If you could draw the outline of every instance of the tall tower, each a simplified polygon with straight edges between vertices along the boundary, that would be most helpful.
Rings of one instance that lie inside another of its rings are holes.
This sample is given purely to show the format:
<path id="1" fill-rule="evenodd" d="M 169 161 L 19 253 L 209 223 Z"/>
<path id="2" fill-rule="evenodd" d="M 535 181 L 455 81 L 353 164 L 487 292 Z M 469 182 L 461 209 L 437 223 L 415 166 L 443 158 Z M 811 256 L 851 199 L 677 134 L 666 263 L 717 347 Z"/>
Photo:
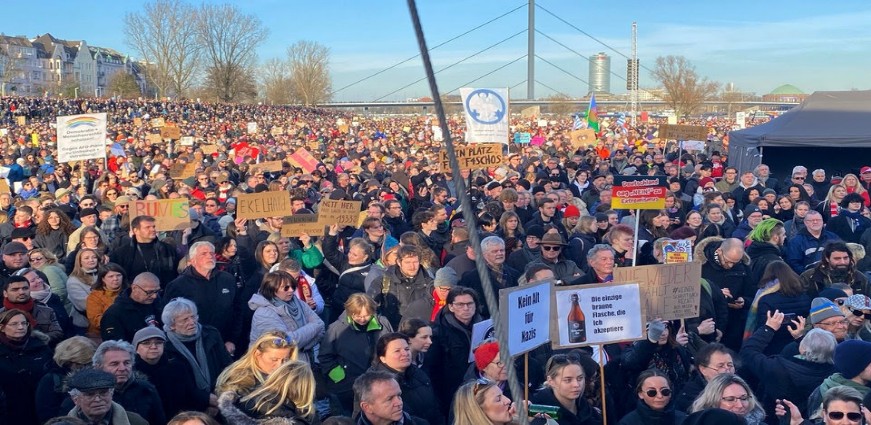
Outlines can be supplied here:
<path id="1" fill-rule="evenodd" d="M 611 58 L 603 52 L 597 54 L 589 57 L 589 76 L 588 80 L 589 84 L 589 92 L 604 93 L 610 93 L 610 70 Z"/>

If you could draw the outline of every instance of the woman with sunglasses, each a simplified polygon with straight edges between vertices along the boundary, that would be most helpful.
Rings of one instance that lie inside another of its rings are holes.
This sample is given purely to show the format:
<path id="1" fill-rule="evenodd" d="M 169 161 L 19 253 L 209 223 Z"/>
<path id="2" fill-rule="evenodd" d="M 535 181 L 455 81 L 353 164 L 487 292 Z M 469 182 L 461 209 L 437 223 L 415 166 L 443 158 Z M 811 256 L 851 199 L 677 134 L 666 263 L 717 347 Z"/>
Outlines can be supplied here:
<path id="1" fill-rule="evenodd" d="M 560 425 L 598 425 L 603 423 L 600 413 L 590 405 L 585 396 L 586 384 L 586 375 L 580 359 L 576 354 L 572 353 L 568 355 L 562 354 L 555 355 L 548 360 L 545 367 L 546 379 L 543 389 L 535 393 L 530 399 L 531 403 L 559 407 L 556 421 Z"/>
<path id="2" fill-rule="evenodd" d="M 51 292 L 58 296 L 61 302 L 69 309 L 69 302 L 67 298 L 67 284 L 68 276 L 63 265 L 58 262 L 57 257 L 46 249 L 40 248 L 32 249 L 28 254 L 28 259 L 31 267 L 40 271 L 45 274 L 47 278 L 46 283 L 51 287 Z"/>
<path id="3" fill-rule="evenodd" d="M 781 417 L 781 424 L 785 422 L 791 425 L 847 425 L 866 424 L 871 422 L 871 413 L 863 404 L 863 399 L 861 395 L 856 389 L 845 386 L 836 386 L 827 391 L 823 399 L 822 407 L 817 416 L 821 418 L 814 421 L 803 419 L 800 410 L 791 402 L 785 399 L 779 400 L 775 412 L 777 416 Z"/>
<path id="4" fill-rule="evenodd" d="M 731 373 L 723 373 L 710 380 L 705 388 L 692 405 L 689 413 L 693 413 L 707 409 L 716 408 L 730 411 L 744 418 L 747 425 L 759 425 L 764 422 L 765 414 L 749 386 L 741 377 Z"/>
<path id="5" fill-rule="evenodd" d="M 635 342 L 622 353 L 622 360 L 624 369 L 631 379 L 647 369 L 655 368 L 666 374 L 671 384 L 672 392 L 680 392 L 685 383 L 689 381 L 692 365 L 692 356 L 686 347 L 689 341 L 687 333 L 682 327 L 675 333 L 669 321 L 654 320 L 648 323 L 647 339 Z"/>
<path id="6" fill-rule="evenodd" d="M 640 374 L 637 381 L 636 392 L 638 399 L 636 409 L 622 418 L 617 425 L 679 425 L 685 420 L 686 414 L 676 410 L 670 382 L 664 373 L 656 369 L 650 369 Z"/>
<path id="7" fill-rule="evenodd" d="M 325 325 L 312 308 L 295 295 L 297 290 L 298 280 L 293 278 L 289 273 L 282 271 L 269 272 L 264 278 L 258 293 L 254 294 L 248 302 L 248 307 L 254 311 L 249 339 L 252 343 L 268 330 L 279 330 L 285 332 L 298 348 L 300 360 L 310 362 L 314 361 L 314 350 L 324 335 Z"/>
<path id="8" fill-rule="evenodd" d="M 871 312 L 871 298 L 865 295 L 859 294 L 854 294 L 843 301 L 842 308 L 848 320 L 848 334 L 847 339 L 859 339 L 865 341 L 871 341 Z"/>
<path id="9" fill-rule="evenodd" d="M 402 392 L 403 410 L 413 416 L 426 419 L 430 425 L 445 425 L 445 420 L 440 411 L 433 407 L 439 404 L 428 375 L 412 363 L 412 355 L 408 337 L 401 333 L 395 332 L 382 335 L 375 345 L 375 355 L 369 371 L 382 371 L 394 374 Z"/>
<path id="10" fill-rule="evenodd" d="M 467 382 L 458 388 L 453 403 L 454 425 L 504 425 L 515 424 L 516 407 L 509 397 L 504 395 L 498 385 L 494 382 L 483 378 Z"/>
<path id="11" fill-rule="evenodd" d="M 239 359 L 223 370 L 218 377 L 215 389 L 216 394 L 220 395 L 225 392 L 231 391 L 240 397 L 247 395 L 263 384 L 270 375 L 284 363 L 297 359 L 297 347 L 288 337 L 286 333 L 279 331 L 270 331 L 263 334 L 249 346 L 249 350 Z"/>

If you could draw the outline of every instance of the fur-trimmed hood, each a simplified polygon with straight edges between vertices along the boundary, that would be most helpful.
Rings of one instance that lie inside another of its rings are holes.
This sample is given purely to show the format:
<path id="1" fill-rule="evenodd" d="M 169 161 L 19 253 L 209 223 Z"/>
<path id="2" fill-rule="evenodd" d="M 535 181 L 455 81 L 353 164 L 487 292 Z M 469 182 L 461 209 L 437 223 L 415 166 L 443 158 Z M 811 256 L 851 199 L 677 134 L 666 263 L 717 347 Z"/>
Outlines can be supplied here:
<path id="1" fill-rule="evenodd" d="M 711 259 L 714 251 L 721 245 L 724 240 L 724 238 L 717 236 L 711 236 L 700 241 L 695 245 L 693 253 L 693 262 L 699 262 L 703 265 Z M 741 262 L 749 266 L 751 260 L 745 251 Z M 707 257 L 711 254 L 711 258 Z"/>
<path id="2" fill-rule="evenodd" d="M 229 424 L 240 425 L 308 425 L 307 422 L 298 418 L 276 417 L 257 419 L 251 417 L 240 409 L 236 404 L 238 397 L 235 392 L 230 391 L 221 393 L 218 399 L 218 408 Z"/>

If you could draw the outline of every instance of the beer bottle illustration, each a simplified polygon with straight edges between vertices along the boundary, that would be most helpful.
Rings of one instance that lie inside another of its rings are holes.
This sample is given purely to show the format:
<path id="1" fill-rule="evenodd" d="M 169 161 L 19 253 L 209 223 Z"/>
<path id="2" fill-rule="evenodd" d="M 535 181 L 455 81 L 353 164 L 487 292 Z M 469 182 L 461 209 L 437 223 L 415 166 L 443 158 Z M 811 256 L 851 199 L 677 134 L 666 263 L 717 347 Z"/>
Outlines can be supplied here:
<path id="1" fill-rule="evenodd" d="M 587 338 L 586 336 L 585 317 L 583 312 L 580 307 L 578 294 L 573 294 L 571 297 L 572 305 L 567 318 L 569 337 L 569 343 L 573 344 L 586 342 Z"/>

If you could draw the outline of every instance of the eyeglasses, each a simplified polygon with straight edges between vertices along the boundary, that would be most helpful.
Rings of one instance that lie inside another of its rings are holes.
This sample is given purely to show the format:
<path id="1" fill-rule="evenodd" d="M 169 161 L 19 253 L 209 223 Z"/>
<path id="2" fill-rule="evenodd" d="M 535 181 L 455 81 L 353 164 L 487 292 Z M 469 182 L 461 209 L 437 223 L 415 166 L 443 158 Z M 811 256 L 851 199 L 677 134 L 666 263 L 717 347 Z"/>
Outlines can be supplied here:
<path id="1" fill-rule="evenodd" d="M 544 246 L 543 244 L 542 249 L 545 251 L 559 251 L 563 248 L 560 246 Z"/>
<path id="2" fill-rule="evenodd" d="M 855 422 L 859 422 L 862 418 L 862 414 L 858 412 L 849 412 L 831 411 L 826 414 L 829 419 L 836 421 L 842 420 L 845 416 L 850 421 Z"/>
<path id="3" fill-rule="evenodd" d="M 722 364 L 716 367 L 711 367 L 706 365 L 702 365 L 702 367 L 719 372 L 720 373 L 726 372 L 729 371 L 734 371 L 736 366 L 732 363 L 728 363 L 726 364 Z"/>
<path id="4" fill-rule="evenodd" d="M 480 391 L 485 389 L 488 388 L 493 385 L 493 381 L 490 380 L 486 378 L 478 378 L 475 383 L 473 390 L 473 395 L 477 395 Z"/>
<path id="5" fill-rule="evenodd" d="M 657 394 L 661 394 L 664 397 L 669 397 L 672 395 L 672 391 L 668 388 L 664 388 L 659 390 L 651 388 L 652 389 L 648 389 L 645 393 L 648 397 L 653 398 L 657 396 Z"/>
<path id="6" fill-rule="evenodd" d="M 152 290 L 146 290 L 140 286 L 135 284 L 131 286 L 138 288 L 141 291 L 147 296 L 151 296 L 156 295 L 159 293 L 160 289 Z"/>
<path id="7" fill-rule="evenodd" d="M 792 180 L 803 180 L 807 179 L 805 177 L 797 176 L 792 178 L 794 179 Z"/>
<path id="8" fill-rule="evenodd" d="M 846 319 L 842 319 L 840 320 L 826 323 L 822 322 L 818 323 L 820 325 L 826 327 L 845 326 L 849 325 Z"/>
<path id="9" fill-rule="evenodd" d="M 81 392 L 80 396 L 87 399 L 92 400 L 99 398 L 104 399 L 102 400 L 107 400 L 111 398 L 113 394 L 113 389 L 106 389 L 102 390 L 95 390 L 91 391 Z"/>
<path id="10" fill-rule="evenodd" d="M 738 402 L 745 403 L 749 402 L 752 398 L 752 396 L 751 396 L 747 394 L 744 395 L 739 397 L 733 396 L 721 397 L 721 400 L 727 403 L 733 403 Z"/>
<path id="11" fill-rule="evenodd" d="M 153 347 L 159 347 L 165 345 L 165 341 L 159 339 L 155 339 L 153 340 L 140 342 L 140 345 L 143 345 Z"/>
<path id="12" fill-rule="evenodd" d="M 451 304 L 452 305 L 458 308 L 473 308 L 475 307 L 475 303 L 474 301 L 472 302 L 463 303 L 455 302 Z"/>

